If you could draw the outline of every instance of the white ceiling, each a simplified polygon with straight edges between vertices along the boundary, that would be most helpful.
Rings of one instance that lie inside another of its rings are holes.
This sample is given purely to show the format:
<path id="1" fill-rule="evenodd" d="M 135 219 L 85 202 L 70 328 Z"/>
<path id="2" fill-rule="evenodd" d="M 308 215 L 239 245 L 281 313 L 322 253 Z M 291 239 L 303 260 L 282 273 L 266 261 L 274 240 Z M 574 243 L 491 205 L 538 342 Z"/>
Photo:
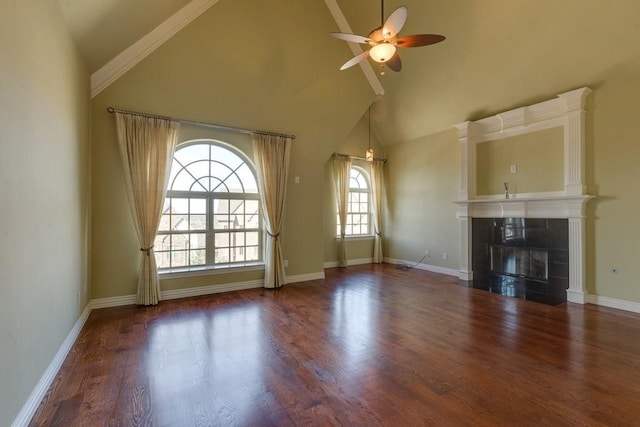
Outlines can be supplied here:
<path id="1" fill-rule="evenodd" d="M 447 36 L 444 42 L 431 46 L 400 50 L 404 69 L 399 73 L 388 72 L 379 78 L 386 93 L 372 108 L 372 120 L 379 139 L 387 144 L 405 141 L 451 128 L 453 124 L 539 101 L 581 86 L 596 86 L 617 70 L 640 61 L 637 48 L 640 44 L 640 2 L 636 0 L 617 0 L 613 2 L 594 0 L 388 0 L 385 4 L 385 17 L 403 3 L 408 7 L 408 19 L 401 34 L 433 33 Z M 73 36 L 91 71 L 95 72 L 115 56 L 187 4 L 188 0 L 58 0 Z M 380 23 L 380 3 L 367 0 L 336 0 L 354 33 L 365 35 Z M 316 37 L 327 38 L 329 32 L 339 31 L 338 24 L 319 19 Z M 345 52 L 344 63 L 351 56 L 343 41 L 335 39 L 332 46 Z M 284 24 L 277 21 L 278 12 L 255 19 L 272 19 L 275 26 Z M 342 72 L 363 74 L 358 66 Z M 292 38 L 296 33 L 296 25 L 288 22 Z M 256 44 L 269 42 L 269 34 L 262 40 L 256 40 Z M 248 8 L 253 0 L 232 0 L 247 2 Z M 335 63 L 336 70 L 343 63 Z"/>

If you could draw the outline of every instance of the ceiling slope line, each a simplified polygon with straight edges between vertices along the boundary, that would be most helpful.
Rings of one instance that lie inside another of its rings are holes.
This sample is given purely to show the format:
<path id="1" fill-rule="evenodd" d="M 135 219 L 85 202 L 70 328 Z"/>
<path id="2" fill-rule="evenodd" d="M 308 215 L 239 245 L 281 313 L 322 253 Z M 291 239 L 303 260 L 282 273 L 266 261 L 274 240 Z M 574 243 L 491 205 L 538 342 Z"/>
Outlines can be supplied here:
<path id="1" fill-rule="evenodd" d="M 340 31 L 346 33 L 353 33 L 353 32 L 349 24 L 336 1 L 338 0 L 324 0 Z M 361 61 L 360 64 L 361 68 L 371 87 L 376 95 L 384 95 L 384 89 L 381 83 L 373 69 L 369 61 Z M 354 55 L 357 55 L 363 52 L 362 48 L 357 43 L 347 42 Z"/>
<path id="2" fill-rule="evenodd" d="M 220 0 L 193 0 L 188 4 L 115 57 L 91 75 L 91 97 L 93 98 L 162 45 L 212 6 Z"/>

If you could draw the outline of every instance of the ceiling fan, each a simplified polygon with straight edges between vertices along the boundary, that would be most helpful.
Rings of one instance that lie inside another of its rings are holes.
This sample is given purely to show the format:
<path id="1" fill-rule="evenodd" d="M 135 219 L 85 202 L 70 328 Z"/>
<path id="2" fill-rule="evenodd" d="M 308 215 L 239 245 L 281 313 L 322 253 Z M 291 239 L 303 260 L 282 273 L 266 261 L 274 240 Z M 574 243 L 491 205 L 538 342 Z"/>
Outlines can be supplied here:
<path id="1" fill-rule="evenodd" d="M 442 35 L 430 34 L 423 34 L 411 35 L 400 37 L 399 33 L 403 27 L 407 18 L 407 7 L 403 5 L 398 8 L 384 21 L 384 0 L 381 3 L 381 26 L 372 30 L 366 37 L 348 33 L 334 32 L 330 34 L 339 39 L 361 44 L 368 44 L 371 48 L 357 55 L 341 66 L 340 70 L 344 70 L 357 64 L 368 57 L 374 61 L 380 63 L 382 68 L 386 64 L 390 70 L 397 72 L 402 69 L 402 63 L 397 51 L 398 46 L 404 48 L 425 46 L 437 43 L 442 41 L 446 38 Z"/>

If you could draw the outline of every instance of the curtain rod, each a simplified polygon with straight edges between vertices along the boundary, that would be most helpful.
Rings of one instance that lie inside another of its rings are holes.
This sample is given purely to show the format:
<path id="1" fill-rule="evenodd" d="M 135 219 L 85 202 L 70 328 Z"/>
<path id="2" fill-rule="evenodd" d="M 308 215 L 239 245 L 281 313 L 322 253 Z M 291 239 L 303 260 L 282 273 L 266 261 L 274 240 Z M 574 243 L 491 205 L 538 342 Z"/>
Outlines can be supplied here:
<path id="1" fill-rule="evenodd" d="M 332 155 L 344 156 L 348 157 L 352 159 L 364 160 L 367 161 L 365 157 L 361 156 L 356 156 L 338 153 L 334 152 Z M 386 162 L 387 160 L 388 159 L 375 158 L 372 160 Z"/>
<path id="2" fill-rule="evenodd" d="M 292 139 L 295 139 L 295 135 L 291 135 L 273 132 L 253 130 L 227 126 L 195 121 L 174 118 L 152 114 L 117 109 L 112 107 L 108 107 L 106 112 L 113 113 L 117 112 L 124 114 L 135 115 L 152 118 L 157 118 L 176 121 L 182 124 L 190 125 L 207 128 L 245 134 L 256 134 L 280 136 Z"/>

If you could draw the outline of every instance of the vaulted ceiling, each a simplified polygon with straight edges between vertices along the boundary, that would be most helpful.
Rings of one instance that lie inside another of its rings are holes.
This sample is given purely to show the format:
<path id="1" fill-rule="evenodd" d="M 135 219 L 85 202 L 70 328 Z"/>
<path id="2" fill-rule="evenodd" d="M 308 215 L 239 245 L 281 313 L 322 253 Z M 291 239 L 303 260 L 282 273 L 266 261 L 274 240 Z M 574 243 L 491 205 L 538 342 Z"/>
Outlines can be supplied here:
<path id="1" fill-rule="evenodd" d="M 372 106 L 372 120 L 378 139 L 388 144 L 410 140 L 450 128 L 455 123 L 484 116 L 546 99 L 559 93 L 583 86 L 598 87 L 608 75 L 626 67 L 637 66 L 640 59 L 637 48 L 640 44 L 640 3 L 636 0 L 618 0 L 609 3 L 599 0 L 386 0 L 385 17 L 403 3 L 408 6 L 408 18 L 402 34 L 432 33 L 445 35 L 448 39 L 436 45 L 400 51 L 404 67 L 400 73 L 386 72 L 384 76 L 376 75 L 385 91 Z M 100 69 L 111 59 L 189 3 L 189 0 L 58 0 L 76 43 L 92 73 Z M 354 33 L 364 35 L 380 24 L 380 3 L 369 0 L 304 0 L 326 3 L 327 7 L 336 4 Z M 328 38 L 330 32 L 340 31 L 338 23 L 319 15 L 316 22 L 300 22 L 287 10 L 278 10 L 268 14 L 254 14 L 255 19 L 269 19 L 274 27 L 285 27 L 292 38 L 296 38 L 296 27 L 312 25 L 319 38 Z M 345 42 L 335 39 L 331 46 L 348 60 L 353 54 Z M 336 80 L 349 73 L 357 73 L 365 80 L 362 68 L 356 67 L 336 73 Z M 271 42 L 269 33 L 254 42 L 257 50 Z M 300 66 L 306 72 L 303 61 L 308 52 L 300 52 Z M 220 0 L 210 7 L 214 14 L 218 4 L 229 0 Z M 232 0 L 245 2 L 248 8 L 255 0 Z M 234 49 L 233 43 L 228 43 L 223 49 Z M 340 114 L 340 106 L 336 106 L 335 114 Z M 337 71 L 341 63 L 333 64 Z M 313 55 L 324 55 L 321 50 Z"/>

